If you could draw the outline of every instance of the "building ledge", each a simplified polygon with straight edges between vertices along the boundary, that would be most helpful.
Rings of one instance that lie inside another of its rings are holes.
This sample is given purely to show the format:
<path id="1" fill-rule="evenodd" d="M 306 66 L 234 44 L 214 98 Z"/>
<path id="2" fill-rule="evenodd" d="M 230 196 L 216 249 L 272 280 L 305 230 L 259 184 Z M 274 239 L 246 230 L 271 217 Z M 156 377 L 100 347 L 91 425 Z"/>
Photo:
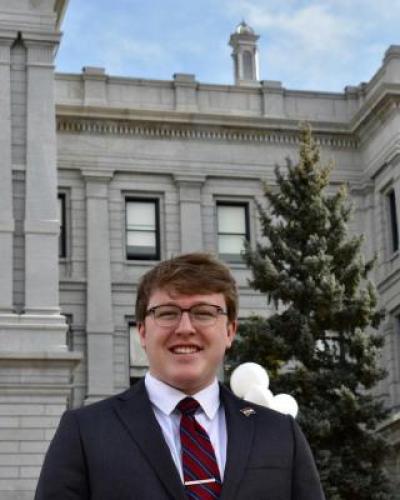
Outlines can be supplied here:
<path id="1" fill-rule="evenodd" d="M 39 361 L 66 362 L 70 362 L 76 364 L 80 362 L 83 358 L 83 354 L 79 352 L 71 351 L 65 351 L 61 350 L 57 351 L 32 351 L 24 352 L 10 351 L 6 351 L 2 350 L 0 353 L 0 359 L 3 361 Z"/>

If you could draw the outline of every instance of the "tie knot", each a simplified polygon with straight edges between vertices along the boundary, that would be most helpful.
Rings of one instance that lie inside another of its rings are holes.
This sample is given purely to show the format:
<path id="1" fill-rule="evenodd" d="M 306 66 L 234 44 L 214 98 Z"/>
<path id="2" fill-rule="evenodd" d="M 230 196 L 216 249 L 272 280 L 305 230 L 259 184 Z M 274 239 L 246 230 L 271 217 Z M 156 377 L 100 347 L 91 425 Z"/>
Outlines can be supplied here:
<path id="1" fill-rule="evenodd" d="M 200 406 L 200 405 L 195 399 L 190 397 L 186 397 L 178 403 L 177 408 L 183 415 L 189 416 L 193 416 L 196 411 Z"/>

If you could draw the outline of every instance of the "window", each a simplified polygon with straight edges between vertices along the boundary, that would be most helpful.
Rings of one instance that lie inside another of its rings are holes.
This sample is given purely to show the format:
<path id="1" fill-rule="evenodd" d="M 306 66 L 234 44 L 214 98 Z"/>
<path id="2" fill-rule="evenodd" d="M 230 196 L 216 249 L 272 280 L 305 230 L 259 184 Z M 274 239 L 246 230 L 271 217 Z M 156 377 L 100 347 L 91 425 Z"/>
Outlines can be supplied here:
<path id="1" fill-rule="evenodd" d="M 218 255 L 225 261 L 233 263 L 238 263 L 242 262 L 242 252 L 244 248 L 244 242 L 249 239 L 248 203 L 233 203 L 217 202 L 217 209 L 218 244 Z"/>
<path id="2" fill-rule="evenodd" d="M 253 79 L 253 63 L 252 61 L 253 57 L 251 52 L 247 50 L 243 52 L 243 73 L 244 79 L 251 80 Z"/>
<path id="3" fill-rule="evenodd" d="M 144 376 L 148 368 L 148 362 L 146 354 L 140 343 L 139 335 L 137 330 L 136 323 L 132 320 L 129 324 L 129 348 L 130 380 L 132 385 L 140 378 Z"/>
<path id="4" fill-rule="evenodd" d="M 127 199 L 126 204 L 126 253 L 128 259 L 149 260 L 158 260 L 160 257 L 159 230 L 159 199 Z"/>
<path id="5" fill-rule="evenodd" d="M 396 202 L 396 198 L 394 189 L 392 189 L 387 195 L 389 216 L 390 231 L 391 241 L 391 248 L 392 252 L 396 252 L 399 248 L 399 238 L 398 223 Z"/>
<path id="6" fill-rule="evenodd" d="M 339 365 L 353 364 L 356 360 L 354 354 L 350 354 L 350 346 L 344 335 L 338 332 L 330 331 L 323 331 L 321 337 L 316 342 L 315 346 L 317 354 L 321 361 L 324 360 L 325 356 L 333 362 Z"/>
<path id="7" fill-rule="evenodd" d="M 400 313 L 394 313 L 393 317 L 394 323 L 393 336 L 390 341 L 392 354 L 392 363 L 391 372 L 394 376 L 394 381 L 395 379 L 397 387 L 400 382 Z M 400 398 L 396 395 L 396 401 L 392 401 L 396 406 L 400 405 Z M 399 311 L 398 307 L 396 312 Z"/>
<path id="8" fill-rule="evenodd" d="M 67 325 L 66 340 L 66 344 L 69 351 L 73 351 L 74 349 L 74 341 L 72 328 L 73 324 L 73 316 L 72 314 L 64 313 L 65 319 Z"/>
<path id="9" fill-rule="evenodd" d="M 67 253 L 66 248 L 66 207 L 66 197 L 65 193 L 58 193 L 58 219 L 60 222 L 60 227 L 58 251 L 59 258 L 65 258 Z"/>

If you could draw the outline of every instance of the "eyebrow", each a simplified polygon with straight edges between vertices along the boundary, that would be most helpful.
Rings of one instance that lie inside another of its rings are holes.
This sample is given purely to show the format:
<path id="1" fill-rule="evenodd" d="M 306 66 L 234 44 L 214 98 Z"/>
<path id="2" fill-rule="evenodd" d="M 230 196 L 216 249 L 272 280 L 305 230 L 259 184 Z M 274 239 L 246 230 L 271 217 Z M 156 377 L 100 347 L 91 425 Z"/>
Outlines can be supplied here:
<path id="1" fill-rule="evenodd" d="M 183 307 L 174 302 L 165 302 L 167 303 L 162 303 L 155 305 L 148 306 L 148 309 L 150 309 L 161 306 L 176 306 L 182 309 Z M 219 307 L 222 309 L 225 307 L 222 305 L 212 303 L 208 302 L 197 302 L 188 307 L 189 310 L 192 307 L 199 305 L 210 305 Z"/>

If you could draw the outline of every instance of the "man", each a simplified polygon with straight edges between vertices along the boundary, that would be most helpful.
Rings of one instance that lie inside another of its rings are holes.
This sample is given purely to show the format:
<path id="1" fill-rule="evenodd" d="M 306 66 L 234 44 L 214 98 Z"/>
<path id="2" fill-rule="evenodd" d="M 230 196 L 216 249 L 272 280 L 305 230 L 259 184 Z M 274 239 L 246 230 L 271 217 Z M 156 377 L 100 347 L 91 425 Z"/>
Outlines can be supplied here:
<path id="1" fill-rule="evenodd" d="M 217 382 L 216 375 L 226 351 L 231 345 L 237 329 L 237 292 L 235 282 L 228 268 L 207 254 L 195 253 L 177 257 L 160 263 L 143 276 L 138 289 L 136 305 L 136 317 L 140 339 L 149 359 L 149 371 L 145 379 L 124 393 L 92 405 L 65 413 L 46 456 L 35 496 L 36 500 L 174 500 L 219 498 L 226 500 L 323 500 L 323 495 L 310 449 L 298 426 L 292 418 L 239 399 Z"/>

